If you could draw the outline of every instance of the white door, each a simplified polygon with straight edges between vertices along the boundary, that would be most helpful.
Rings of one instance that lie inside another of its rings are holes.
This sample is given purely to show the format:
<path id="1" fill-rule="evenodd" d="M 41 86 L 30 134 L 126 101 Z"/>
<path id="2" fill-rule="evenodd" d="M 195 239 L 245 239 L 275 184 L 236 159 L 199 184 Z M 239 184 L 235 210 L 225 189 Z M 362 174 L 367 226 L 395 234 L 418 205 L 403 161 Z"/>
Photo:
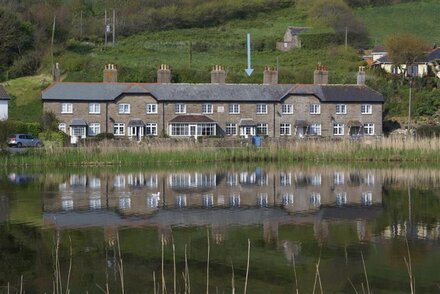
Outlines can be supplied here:
<path id="1" fill-rule="evenodd" d="M 197 138 L 197 125 L 191 125 L 189 126 L 190 130 L 190 136 L 195 136 L 193 137 Z"/>

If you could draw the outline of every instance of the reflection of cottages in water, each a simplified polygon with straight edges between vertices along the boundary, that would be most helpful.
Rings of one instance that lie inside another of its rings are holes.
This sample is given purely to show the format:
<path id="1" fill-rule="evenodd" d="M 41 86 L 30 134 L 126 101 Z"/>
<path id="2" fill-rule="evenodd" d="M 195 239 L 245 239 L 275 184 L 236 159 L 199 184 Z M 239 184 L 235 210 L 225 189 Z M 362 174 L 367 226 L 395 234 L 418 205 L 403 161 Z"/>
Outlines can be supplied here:
<path id="1" fill-rule="evenodd" d="M 323 206 L 336 206 L 340 207 L 356 205 L 369 206 L 382 203 L 382 183 L 375 178 L 374 174 L 367 172 L 346 172 L 340 171 L 332 172 L 310 173 L 299 171 L 288 171 L 277 173 L 267 173 L 257 169 L 255 171 L 231 172 L 225 174 L 188 172 L 176 173 L 165 175 L 142 173 L 107 175 L 99 177 L 88 175 L 72 175 L 64 182 L 59 185 L 60 198 L 52 199 L 45 206 L 45 210 L 86 210 L 113 209 L 125 214 L 148 214 L 159 207 L 178 208 L 201 207 L 199 208 L 281 207 L 290 212 L 298 212 L 317 211 Z"/>
<path id="2" fill-rule="evenodd" d="M 383 231 L 381 235 L 385 238 L 393 238 L 400 237 L 411 238 L 409 239 L 415 238 L 425 240 L 431 240 L 435 241 L 440 239 L 440 222 L 430 225 L 419 223 L 410 224 L 407 222 L 403 222 L 401 223 L 395 223 L 392 225 L 386 227 Z"/>
<path id="3" fill-rule="evenodd" d="M 289 170 L 281 172 L 266 172 L 259 169 L 245 171 L 220 173 L 179 172 L 168 174 L 134 173 L 96 176 L 88 175 L 72 175 L 59 186 L 60 197 L 53 199 L 45 199 L 45 219 L 53 223 L 52 215 L 58 216 L 58 224 L 83 224 L 132 225 L 149 224 L 160 228 L 160 235 L 164 235 L 165 241 L 171 236 L 170 231 L 173 226 L 211 226 L 213 239 L 220 243 L 225 239 L 225 228 L 230 225 L 262 225 L 266 242 L 278 241 L 278 225 L 288 223 L 305 223 L 313 226 L 315 238 L 322 241 L 326 239 L 329 233 L 328 223 L 337 219 L 350 219 L 356 227 L 359 240 L 371 239 L 371 231 L 366 224 L 358 221 L 370 218 L 377 210 L 369 208 L 381 203 L 382 197 L 382 183 L 371 172 L 326 171 L 312 172 L 297 170 Z"/>
<path id="4" fill-rule="evenodd" d="M 367 172 L 350 172 L 336 171 L 324 174 L 318 173 L 312 174 L 283 172 L 279 174 L 277 194 L 277 202 L 291 212 L 297 212 L 314 210 L 318 210 L 322 205 L 326 206 L 330 206 L 334 205 L 340 207 L 354 205 L 371 206 L 375 204 L 381 204 L 382 200 L 382 182 L 375 183 L 375 177 L 373 173 Z"/>
<path id="5" fill-rule="evenodd" d="M 136 174 L 119 174 L 112 176 L 103 176 L 99 177 L 90 175 L 72 175 L 58 187 L 60 197 L 53 199 L 45 199 L 45 211 L 94 211 L 106 209 L 115 210 L 122 214 L 148 214 L 157 209 L 159 205 L 161 192 L 159 188 L 157 174 L 148 174 L 138 173 Z"/>

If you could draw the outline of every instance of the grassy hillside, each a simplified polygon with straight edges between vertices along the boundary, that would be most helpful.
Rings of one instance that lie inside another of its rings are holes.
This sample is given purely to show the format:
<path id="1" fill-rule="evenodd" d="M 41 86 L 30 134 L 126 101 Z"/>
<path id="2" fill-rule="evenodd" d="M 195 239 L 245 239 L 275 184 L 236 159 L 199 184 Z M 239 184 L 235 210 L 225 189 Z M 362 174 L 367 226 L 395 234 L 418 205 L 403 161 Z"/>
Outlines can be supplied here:
<path id="1" fill-rule="evenodd" d="M 208 28 L 178 29 L 154 32 L 148 32 L 125 38 L 118 38 L 116 48 L 103 48 L 99 45 L 71 42 L 56 51 L 55 58 L 60 63 L 66 81 L 101 81 L 103 65 L 107 63 L 114 63 L 119 67 L 119 81 L 154 82 L 157 64 L 165 63 L 171 65 L 175 82 L 208 82 L 210 77 L 209 72 L 212 66 L 216 64 L 224 65 L 228 72 L 228 82 L 241 83 L 261 83 L 263 67 L 269 65 L 280 65 L 280 83 L 312 83 L 312 73 L 316 63 L 321 62 L 330 68 L 330 83 L 354 83 L 357 69 L 362 62 L 356 50 L 339 47 L 325 48 L 314 50 L 293 50 L 289 52 L 282 52 L 275 50 L 275 42 L 282 39 L 285 29 L 289 25 L 308 25 L 304 13 L 292 7 L 261 13 L 250 19 L 241 19 L 230 21 L 225 24 Z M 364 20 L 371 34 L 372 43 L 382 41 L 384 37 L 395 32 L 408 31 L 424 37 L 429 41 L 440 43 L 440 30 L 434 28 L 434 24 L 440 10 L 440 2 L 431 0 L 415 3 L 406 3 L 387 6 L 359 9 L 355 12 Z M 37 76 L 10 81 L 7 89 L 15 98 L 11 102 L 11 119 L 34 121 L 41 114 L 41 104 L 39 100 L 42 76 Z M 251 32 L 252 44 L 252 64 L 255 71 L 251 78 L 245 76 L 246 61 L 246 35 Z M 50 63 L 48 58 L 43 65 L 42 72 L 49 73 Z M 399 94 L 393 93 L 393 101 L 400 101 Z"/>
<path id="2" fill-rule="evenodd" d="M 357 9 L 356 13 L 365 23 L 370 33 L 372 41 L 378 43 L 382 42 L 384 38 L 389 35 L 400 32 L 407 32 L 412 33 L 426 40 L 427 42 L 440 44 L 440 31 L 438 27 L 440 14 L 440 1 L 426 0 L 425 1 L 406 3 L 380 7 L 373 7 L 362 9 Z"/>

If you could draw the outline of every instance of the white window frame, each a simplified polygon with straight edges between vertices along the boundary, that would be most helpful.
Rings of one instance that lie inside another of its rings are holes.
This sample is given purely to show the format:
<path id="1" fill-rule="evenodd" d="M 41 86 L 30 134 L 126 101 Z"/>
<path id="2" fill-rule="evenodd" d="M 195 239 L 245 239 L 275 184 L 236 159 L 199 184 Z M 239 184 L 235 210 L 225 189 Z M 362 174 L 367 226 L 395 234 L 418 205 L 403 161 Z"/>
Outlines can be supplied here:
<path id="1" fill-rule="evenodd" d="M 240 104 L 236 103 L 232 103 L 228 105 L 229 114 L 240 114 Z"/>
<path id="2" fill-rule="evenodd" d="M 336 114 L 340 114 L 344 115 L 347 114 L 347 105 L 345 104 L 336 104 L 335 109 L 336 107 L 335 111 L 336 109 Z"/>
<path id="3" fill-rule="evenodd" d="M 62 103 L 61 106 L 61 113 L 64 114 L 72 114 L 73 112 L 73 104 L 71 103 Z"/>
<path id="4" fill-rule="evenodd" d="M 281 109 L 282 107 L 282 114 L 293 114 L 293 104 L 282 104 Z"/>
<path id="5" fill-rule="evenodd" d="M 361 114 L 372 114 L 372 104 L 361 104 Z"/>
<path id="6" fill-rule="evenodd" d="M 281 123 L 280 126 L 280 136 L 291 136 L 291 124 L 289 123 Z"/>
<path id="7" fill-rule="evenodd" d="M 67 130 L 66 123 L 59 123 L 58 128 L 59 131 L 63 131 L 61 132 L 67 133 Z"/>
<path id="8" fill-rule="evenodd" d="M 256 134 L 258 135 L 262 135 L 264 136 L 269 134 L 269 130 L 268 125 L 267 123 L 257 123 L 256 128 Z M 263 132 L 258 132 L 262 130 L 263 130 L 265 131 Z"/>
<path id="9" fill-rule="evenodd" d="M 113 126 L 113 134 L 116 136 L 124 136 L 125 134 L 125 124 L 123 123 L 114 123 Z M 115 133 L 115 128 L 118 128 L 118 131 L 116 132 Z M 122 129 L 122 133 L 121 131 Z"/>
<path id="10" fill-rule="evenodd" d="M 101 105 L 98 103 L 89 103 L 88 108 L 89 114 L 99 114 L 101 113 L 100 108 Z"/>
<path id="11" fill-rule="evenodd" d="M 158 112 L 158 105 L 155 103 L 147 103 L 145 106 L 146 114 L 157 114 Z"/>
<path id="12" fill-rule="evenodd" d="M 178 114 L 185 114 L 186 112 L 186 104 L 182 103 L 176 103 L 174 106 L 175 113 Z"/>
<path id="13" fill-rule="evenodd" d="M 345 127 L 343 123 L 333 123 L 333 135 L 336 136 L 344 136 L 345 131 Z"/>
<path id="14" fill-rule="evenodd" d="M 237 124 L 235 123 L 226 123 L 225 128 L 225 134 L 229 136 L 232 136 L 237 135 Z M 229 132 L 232 130 L 233 130 L 233 132 Z"/>
<path id="15" fill-rule="evenodd" d="M 157 136 L 157 123 L 146 123 L 145 126 L 145 136 Z M 153 131 L 155 132 L 150 132 Z"/>
<path id="16" fill-rule="evenodd" d="M 320 104 L 310 104 L 309 107 L 309 113 L 312 115 L 317 115 L 321 114 L 320 108 Z"/>
<path id="17" fill-rule="evenodd" d="M 204 114 L 213 114 L 213 105 L 210 103 L 203 103 L 201 107 L 201 113 Z"/>
<path id="18" fill-rule="evenodd" d="M 321 136 L 321 124 L 319 123 L 314 123 L 310 125 L 308 129 L 308 134 L 310 135 Z"/>
<path id="19" fill-rule="evenodd" d="M 363 125 L 364 135 L 373 136 L 375 133 L 375 127 L 374 123 L 366 123 Z"/>
<path id="20" fill-rule="evenodd" d="M 119 104 L 118 105 L 118 113 L 121 114 L 130 114 L 130 104 L 126 103 L 121 103 Z"/>
<path id="21" fill-rule="evenodd" d="M 256 104 L 256 113 L 259 114 L 267 114 L 267 104 L 259 103 L 260 104 Z"/>
<path id="22" fill-rule="evenodd" d="M 100 123 L 90 123 L 88 126 L 89 130 L 87 131 L 89 131 L 88 135 L 91 136 L 95 136 L 101 133 Z"/>

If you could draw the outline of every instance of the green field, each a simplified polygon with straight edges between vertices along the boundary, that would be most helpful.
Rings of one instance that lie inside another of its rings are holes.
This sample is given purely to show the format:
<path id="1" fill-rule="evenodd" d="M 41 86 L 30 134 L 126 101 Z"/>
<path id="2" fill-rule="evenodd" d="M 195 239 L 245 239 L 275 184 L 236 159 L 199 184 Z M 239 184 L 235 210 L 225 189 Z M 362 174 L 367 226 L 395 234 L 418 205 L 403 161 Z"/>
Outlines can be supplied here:
<path id="1" fill-rule="evenodd" d="M 55 53 L 55 60 L 61 63 L 64 81 L 101 81 L 104 64 L 113 63 L 119 67 L 119 81 L 148 82 L 155 82 L 155 70 L 160 63 L 171 65 L 174 82 L 209 82 L 211 67 L 216 64 L 225 65 L 228 75 L 227 81 L 233 83 L 261 83 L 263 68 L 268 65 L 273 66 L 278 64 L 280 71 L 279 77 L 280 83 L 312 83 L 313 71 L 318 61 L 324 64 L 330 69 L 330 83 L 355 83 L 356 70 L 362 62 L 357 51 L 350 48 L 346 50 L 342 47 L 332 47 L 313 50 L 302 49 L 283 52 L 275 50 L 275 42 L 282 39 L 285 29 L 289 25 L 308 25 L 304 12 L 290 7 L 266 13 L 261 13 L 250 19 L 237 19 L 215 27 L 206 28 L 178 29 L 155 32 L 147 32 L 118 40 L 115 48 L 103 48 L 99 45 L 86 45 L 74 42 L 57 49 Z M 359 9 L 356 12 L 365 22 L 370 32 L 372 45 L 383 40 L 387 35 L 402 31 L 415 33 L 431 42 L 440 43 L 440 31 L 434 27 L 440 11 L 440 3 L 436 1 L 422 1 L 424 2 L 398 4 L 382 7 Z M 41 105 L 39 101 L 41 86 L 41 76 L 11 80 L 7 89 L 14 97 L 10 109 L 10 119 L 35 121 L 41 113 Z M 247 77 L 244 71 L 246 67 L 246 35 L 249 31 L 252 42 L 252 66 L 255 70 L 251 78 Z M 50 73 L 50 58 L 46 58 L 41 68 L 41 73 Z"/>
<path id="2" fill-rule="evenodd" d="M 435 43 L 440 44 L 440 32 L 438 23 L 440 15 L 440 1 L 428 0 L 410 3 L 405 3 L 381 7 L 374 7 L 363 9 L 359 9 L 355 12 L 364 22 L 368 29 L 372 40 L 379 44 L 389 35 L 397 33 L 412 33 L 425 40 L 430 43 Z"/>

